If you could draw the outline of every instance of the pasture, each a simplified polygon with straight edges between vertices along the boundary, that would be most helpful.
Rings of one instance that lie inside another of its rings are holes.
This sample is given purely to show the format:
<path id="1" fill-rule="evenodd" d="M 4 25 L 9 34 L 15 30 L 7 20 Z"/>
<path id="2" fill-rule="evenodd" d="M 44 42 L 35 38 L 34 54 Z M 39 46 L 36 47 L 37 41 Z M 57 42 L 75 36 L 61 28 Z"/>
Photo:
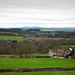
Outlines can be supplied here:
<path id="1" fill-rule="evenodd" d="M 70 45 L 71 47 L 75 47 L 75 45 Z"/>
<path id="2" fill-rule="evenodd" d="M 13 41 L 11 40 L 17 40 L 19 42 L 26 40 L 29 40 L 21 36 L 0 36 L 0 40 L 7 40 L 5 41 L 9 40 Z"/>
<path id="3" fill-rule="evenodd" d="M 75 47 L 75 45 L 71 45 L 67 46 L 62 46 L 63 48 L 68 47 Z"/>
<path id="4" fill-rule="evenodd" d="M 75 71 L 62 71 L 56 72 L 58 71 L 54 72 L 31 72 L 27 73 L 29 72 L 25 73 L 0 73 L 0 75 L 75 75 Z"/>
<path id="5" fill-rule="evenodd" d="M 75 60 L 65 59 L 51 58 L 0 58 L 0 68 L 17 68 L 15 69 L 20 68 L 50 68 L 63 67 L 75 67 Z"/>
<path id="6" fill-rule="evenodd" d="M 56 32 L 51 32 L 53 33 L 49 33 L 54 36 L 56 34 L 60 34 Z"/>

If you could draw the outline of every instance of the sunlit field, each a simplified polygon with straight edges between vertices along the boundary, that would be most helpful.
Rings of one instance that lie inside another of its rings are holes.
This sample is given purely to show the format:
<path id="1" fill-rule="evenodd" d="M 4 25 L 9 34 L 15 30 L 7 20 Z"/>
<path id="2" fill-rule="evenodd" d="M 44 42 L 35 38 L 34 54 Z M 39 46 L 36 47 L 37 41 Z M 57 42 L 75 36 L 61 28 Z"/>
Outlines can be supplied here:
<path id="1" fill-rule="evenodd" d="M 0 58 L 0 68 L 49 68 L 62 67 L 75 67 L 75 60 L 64 59 L 52 58 Z"/>
<path id="2" fill-rule="evenodd" d="M 27 40 L 29 40 L 21 36 L 0 36 L 0 40 L 7 40 L 5 41 L 9 40 L 13 41 L 11 40 L 18 40 L 16 41 L 21 42 Z"/>

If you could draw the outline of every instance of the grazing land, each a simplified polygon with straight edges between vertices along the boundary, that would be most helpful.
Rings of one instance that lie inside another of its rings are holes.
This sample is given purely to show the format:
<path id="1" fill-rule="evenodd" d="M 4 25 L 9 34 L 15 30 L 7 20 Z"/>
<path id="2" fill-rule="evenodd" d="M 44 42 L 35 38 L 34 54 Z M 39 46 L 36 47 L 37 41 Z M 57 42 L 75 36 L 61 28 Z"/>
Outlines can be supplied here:
<path id="1" fill-rule="evenodd" d="M 61 46 L 65 48 L 66 47 L 75 47 L 75 45 L 71 45 L 67 46 Z"/>
<path id="2" fill-rule="evenodd" d="M 0 68 L 50 68 L 63 67 L 75 67 L 75 60 L 65 59 L 51 58 L 0 58 Z"/>
<path id="3" fill-rule="evenodd" d="M 13 41 L 14 40 L 18 40 L 16 41 L 21 42 L 25 40 L 29 40 L 21 36 L 0 36 L 0 40 L 7 40 L 5 41 L 9 40 Z"/>
<path id="4" fill-rule="evenodd" d="M 0 54 L 3 55 L 7 55 L 12 57 L 10 58 L 0 58 L 0 69 L 2 70 L 0 73 L 0 75 L 75 75 L 75 70 L 70 69 L 69 72 L 67 69 L 65 70 L 55 70 L 52 72 L 52 68 L 55 69 L 53 68 L 58 68 L 58 69 L 62 68 L 75 68 L 75 60 L 70 59 L 66 59 L 50 58 L 23 58 L 23 54 L 27 55 L 24 57 L 31 57 L 33 53 L 37 54 L 35 53 L 43 54 L 43 52 L 46 56 L 48 52 L 49 54 L 49 50 L 51 49 L 55 49 L 63 47 L 66 47 L 63 49 L 67 49 L 67 46 L 73 47 L 74 50 L 75 44 L 74 46 L 75 42 L 75 32 L 58 31 L 47 29 L 49 30 L 44 29 L 42 32 L 41 29 L 30 29 L 26 30 L 20 29 L 1 29 L 0 36 Z M 36 71 L 29 72 L 29 70 L 27 71 L 23 71 L 22 70 L 23 69 L 23 70 L 27 69 L 26 70 L 29 68 L 31 71 L 31 69 L 36 68 L 36 69 L 40 68 L 46 68 L 48 69 L 51 68 L 51 70 L 47 70 L 43 70 L 43 72 L 41 72 L 42 70 L 40 69 L 40 71 L 39 73 L 39 69 L 36 73 Z M 18 56 L 21 55 L 21 58 L 15 58 L 11 55 L 15 54 L 14 55 L 18 54 Z M 13 69 L 13 73 L 12 74 L 10 70 Z M 9 41 L 7 40 L 11 40 L 10 44 L 8 43 Z M 4 42 L 5 39 L 8 42 Z M 19 68 L 22 68 L 21 70 L 20 71 Z M 1 72 L 6 72 L 2 74 Z M 17 41 L 16 43 L 13 41 Z M 11 73 L 5 73 L 8 72 L 9 72 Z M 21 42 L 24 41 L 26 42 Z M 10 71 L 5 71 L 8 70 Z M 51 72 L 47 72 L 49 71 L 50 71 Z M 20 72 L 22 73 L 19 73 Z"/>
<path id="5" fill-rule="evenodd" d="M 54 72 L 31 72 L 27 73 L 29 72 L 25 73 L 0 73 L 0 75 L 75 75 L 75 71 L 62 71 L 56 72 L 58 71 Z"/>
<path id="6" fill-rule="evenodd" d="M 70 45 L 71 47 L 75 47 L 75 45 Z"/>
<path id="7" fill-rule="evenodd" d="M 49 33 L 54 36 L 56 34 L 60 34 L 56 32 L 51 32 L 53 33 Z"/>

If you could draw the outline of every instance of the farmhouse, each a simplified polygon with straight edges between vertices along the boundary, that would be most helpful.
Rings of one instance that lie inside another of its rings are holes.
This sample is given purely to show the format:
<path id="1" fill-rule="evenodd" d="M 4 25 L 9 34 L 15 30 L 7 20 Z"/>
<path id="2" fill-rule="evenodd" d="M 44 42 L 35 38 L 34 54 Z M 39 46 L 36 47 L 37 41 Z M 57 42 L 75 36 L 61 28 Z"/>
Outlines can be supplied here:
<path id="1" fill-rule="evenodd" d="M 56 56 L 56 50 L 49 50 L 49 56 Z"/>
<path id="2" fill-rule="evenodd" d="M 56 56 L 60 57 L 65 55 L 70 54 L 71 51 L 70 50 L 58 49 L 56 50 L 49 50 L 49 56 Z"/>
<path id="3" fill-rule="evenodd" d="M 64 56 L 65 55 L 65 51 L 63 49 L 59 49 L 57 50 L 56 51 L 56 56 Z"/>
<path id="4" fill-rule="evenodd" d="M 69 50 L 65 50 L 65 55 L 72 53 L 71 52 L 71 50 L 67 49 Z"/>

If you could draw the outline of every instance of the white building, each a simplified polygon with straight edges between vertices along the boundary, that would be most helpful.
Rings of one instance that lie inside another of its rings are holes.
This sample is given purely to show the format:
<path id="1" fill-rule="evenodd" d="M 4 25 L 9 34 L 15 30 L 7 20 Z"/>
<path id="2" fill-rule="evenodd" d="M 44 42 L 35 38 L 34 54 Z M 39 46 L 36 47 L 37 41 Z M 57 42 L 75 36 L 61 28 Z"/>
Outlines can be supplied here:
<path id="1" fill-rule="evenodd" d="M 49 56 L 53 56 L 56 55 L 56 50 L 49 50 Z"/>

